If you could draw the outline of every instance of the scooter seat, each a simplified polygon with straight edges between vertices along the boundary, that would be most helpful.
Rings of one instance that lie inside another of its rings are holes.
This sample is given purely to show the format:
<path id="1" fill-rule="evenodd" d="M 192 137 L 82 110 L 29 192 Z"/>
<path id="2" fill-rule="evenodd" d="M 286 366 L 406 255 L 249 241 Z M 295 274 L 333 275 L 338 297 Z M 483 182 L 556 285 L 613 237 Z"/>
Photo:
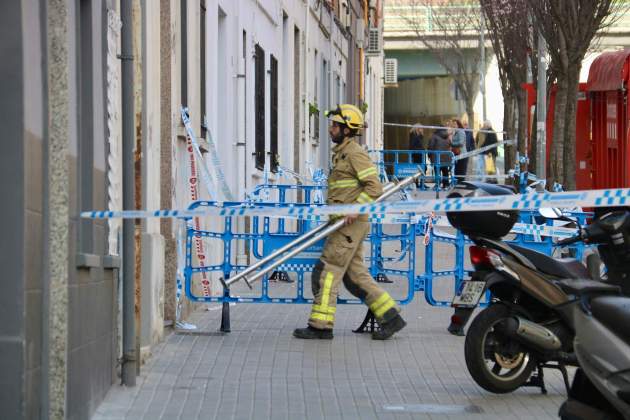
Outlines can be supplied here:
<path id="1" fill-rule="evenodd" d="M 554 281 L 565 293 L 582 296 L 583 295 L 618 295 L 622 292 L 618 286 L 602 282 L 589 279 L 563 279 Z"/>
<path id="2" fill-rule="evenodd" d="M 511 247 L 524 256 L 539 270 L 546 274 L 561 278 L 590 278 L 587 268 L 581 263 L 575 259 L 571 258 L 556 259 L 531 249 L 510 244 Z"/>
<path id="3" fill-rule="evenodd" d="M 591 299 L 591 311 L 594 317 L 605 325 L 617 335 L 627 342 L 630 342 L 630 298 L 619 296 L 603 296 Z"/>

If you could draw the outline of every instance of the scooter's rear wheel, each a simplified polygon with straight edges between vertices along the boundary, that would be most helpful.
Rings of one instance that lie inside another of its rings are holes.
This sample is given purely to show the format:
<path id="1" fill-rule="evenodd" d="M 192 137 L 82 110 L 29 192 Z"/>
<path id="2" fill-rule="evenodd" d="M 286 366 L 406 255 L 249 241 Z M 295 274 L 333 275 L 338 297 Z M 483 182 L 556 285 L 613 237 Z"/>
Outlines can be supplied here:
<path id="1" fill-rule="evenodd" d="M 466 335 L 465 348 L 465 358 L 468 369 L 475 382 L 483 388 L 494 393 L 508 393 L 517 389 L 527 381 L 535 367 L 535 362 L 527 350 L 519 343 L 499 332 L 495 327 L 502 321 L 510 316 L 509 308 L 501 304 L 494 304 L 485 309 L 473 320 Z"/>

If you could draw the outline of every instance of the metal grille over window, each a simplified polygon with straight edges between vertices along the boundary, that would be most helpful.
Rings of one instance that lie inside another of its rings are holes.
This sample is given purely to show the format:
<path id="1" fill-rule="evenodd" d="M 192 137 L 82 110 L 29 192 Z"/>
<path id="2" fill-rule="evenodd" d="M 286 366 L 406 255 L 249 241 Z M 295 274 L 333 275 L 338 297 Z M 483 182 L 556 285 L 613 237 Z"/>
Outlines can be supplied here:
<path id="1" fill-rule="evenodd" d="M 265 165 L 265 76 L 265 68 L 264 64 L 265 60 L 265 51 L 257 44 L 255 47 L 255 130 L 255 164 L 258 169 L 263 170 Z"/>
<path id="2" fill-rule="evenodd" d="M 277 170 L 279 164 L 278 147 L 278 63 L 276 58 L 272 55 L 270 59 L 270 163 L 271 171 L 275 173 Z"/>

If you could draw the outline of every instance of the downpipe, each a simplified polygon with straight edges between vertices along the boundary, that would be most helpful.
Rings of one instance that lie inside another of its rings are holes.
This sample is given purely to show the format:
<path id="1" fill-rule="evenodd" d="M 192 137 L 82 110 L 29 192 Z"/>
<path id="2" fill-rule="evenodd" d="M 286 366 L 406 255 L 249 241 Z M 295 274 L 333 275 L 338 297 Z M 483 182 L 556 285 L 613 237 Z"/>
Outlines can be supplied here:
<path id="1" fill-rule="evenodd" d="M 557 351 L 561 349 L 562 343 L 555 333 L 544 327 L 538 324 L 517 316 L 509 318 L 502 322 L 502 332 L 526 345 L 530 345 L 537 349 L 545 351 Z"/>

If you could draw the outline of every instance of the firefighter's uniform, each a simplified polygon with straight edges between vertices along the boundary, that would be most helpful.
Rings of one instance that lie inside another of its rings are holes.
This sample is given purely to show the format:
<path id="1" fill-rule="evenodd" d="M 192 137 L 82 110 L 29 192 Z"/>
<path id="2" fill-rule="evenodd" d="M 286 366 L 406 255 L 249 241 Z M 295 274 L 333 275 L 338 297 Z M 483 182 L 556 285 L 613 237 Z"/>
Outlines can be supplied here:
<path id="1" fill-rule="evenodd" d="M 390 295 L 378 286 L 369 273 L 363 262 L 363 241 L 370 228 L 367 215 L 361 215 L 354 223 L 345 226 L 330 235 L 326 240 L 322 255 L 313 272 L 312 283 L 314 302 L 309 320 L 309 326 L 322 330 L 333 329 L 339 285 L 342 279 L 346 287 L 351 293 L 365 302 L 373 312 L 380 324 L 386 323 L 398 315 L 399 309 Z M 383 188 L 379 180 L 377 170 L 362 147 L 351 138 L 347 138 L 333 148 L 332 168 L 328 180 L 328 204 L 370 203 L 382 194 Z"/>

